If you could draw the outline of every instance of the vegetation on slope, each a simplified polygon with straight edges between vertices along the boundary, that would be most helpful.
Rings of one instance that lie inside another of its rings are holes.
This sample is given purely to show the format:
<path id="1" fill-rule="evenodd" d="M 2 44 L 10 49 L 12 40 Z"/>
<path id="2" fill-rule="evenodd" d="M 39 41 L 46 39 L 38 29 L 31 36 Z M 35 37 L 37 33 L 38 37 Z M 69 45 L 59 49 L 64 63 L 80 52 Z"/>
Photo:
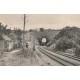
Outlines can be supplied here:
<path id="1" fill-rule="evenodd" d="M 54 38 L 50 44 L 52 43 L 53 45 L 55 42 L 55 50 L 60 51 L 65 51 L 65 50 L 74 48 L 75 51 L 73 52 L 77 55 L 80 54 L 80 28 L 74 27 L 66 27 L 62 29 L 61 30 Z"/>

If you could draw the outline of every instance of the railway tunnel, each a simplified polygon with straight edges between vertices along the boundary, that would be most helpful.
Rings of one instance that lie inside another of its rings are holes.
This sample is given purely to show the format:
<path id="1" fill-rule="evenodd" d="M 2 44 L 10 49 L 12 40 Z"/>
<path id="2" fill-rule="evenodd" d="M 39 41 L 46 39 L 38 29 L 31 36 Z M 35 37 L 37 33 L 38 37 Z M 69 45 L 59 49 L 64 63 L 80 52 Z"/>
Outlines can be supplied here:
<path id="1" fill-rule="evenodd" d="M 49 41 L 50 41 L 49 38 L 44 36 L 45 37 L 42 37 L 38 39 L 39 45 L 44 46 L 46 46 Z"/>

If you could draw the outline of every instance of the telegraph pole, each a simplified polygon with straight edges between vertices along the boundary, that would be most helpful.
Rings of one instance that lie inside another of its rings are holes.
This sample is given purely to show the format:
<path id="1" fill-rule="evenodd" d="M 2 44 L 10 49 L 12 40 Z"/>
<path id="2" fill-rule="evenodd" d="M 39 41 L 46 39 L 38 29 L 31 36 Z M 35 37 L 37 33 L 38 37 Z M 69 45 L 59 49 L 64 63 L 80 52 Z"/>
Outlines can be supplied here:
<path id="1" fill-rule="evenodd" d="M 24 18 L 23 22 L 24 20 L 23 29 L 23 51 L 24 53 L 25 43 L 25 28 L 26 18 L 26 14 L 24 14 Z"/>

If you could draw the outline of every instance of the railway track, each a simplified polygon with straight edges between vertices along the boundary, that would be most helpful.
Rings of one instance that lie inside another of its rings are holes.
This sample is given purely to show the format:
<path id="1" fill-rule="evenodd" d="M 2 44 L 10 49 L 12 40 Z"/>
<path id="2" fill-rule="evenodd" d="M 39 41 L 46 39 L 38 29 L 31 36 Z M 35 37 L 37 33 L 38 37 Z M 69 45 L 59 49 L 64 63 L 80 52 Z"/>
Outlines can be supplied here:
<path id="1" fill-rule="evenodd" d="M 80 58 L 76 57 L 78 56 L 72 55 L 74 56 L 62 53 L 56 53 L 66 57 L 79 61 L 80 61 Z"/>
<path id="2" fill-rule="evenodd" d="M 59 54 L 66 57 L 79 61 L 80 61 L 80 57 L 74 56 L 76 55 L 71 55 L 63 53 L 57 53 L 55 54 Z M 45 49 L 45 48 L 44 47 L 44 49 Z M 47 49 L 46 48 L 46 50 L 47 50 Z M 50 50 L 49 49 L 49 51 L 50 51 Z"/>
<path id="3" fill-rule="evenodd" d="M 79 66 L 80 65 L 80 61 L 75 59 L 70 58 L 68 54 L 68 56 L 65 56 L 61 54 L 57 54 L 52 52 L 40 47 L 37 47 L 37 48 L 41 53 L 46 55 L 50 58 L 56 61 L 60 64 L 64 66 Z"/>

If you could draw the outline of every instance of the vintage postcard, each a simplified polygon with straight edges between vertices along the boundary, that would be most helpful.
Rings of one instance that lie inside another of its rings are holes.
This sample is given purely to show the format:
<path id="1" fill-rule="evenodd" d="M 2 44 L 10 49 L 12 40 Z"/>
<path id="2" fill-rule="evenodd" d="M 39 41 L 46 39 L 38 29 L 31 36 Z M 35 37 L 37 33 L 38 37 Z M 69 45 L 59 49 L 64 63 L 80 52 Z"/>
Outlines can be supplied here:
<path id="1" fill-rule="evenodd" d="M 80 14 L 0 14 L 0 66 L 79 66 L 80 64 Z"/>

